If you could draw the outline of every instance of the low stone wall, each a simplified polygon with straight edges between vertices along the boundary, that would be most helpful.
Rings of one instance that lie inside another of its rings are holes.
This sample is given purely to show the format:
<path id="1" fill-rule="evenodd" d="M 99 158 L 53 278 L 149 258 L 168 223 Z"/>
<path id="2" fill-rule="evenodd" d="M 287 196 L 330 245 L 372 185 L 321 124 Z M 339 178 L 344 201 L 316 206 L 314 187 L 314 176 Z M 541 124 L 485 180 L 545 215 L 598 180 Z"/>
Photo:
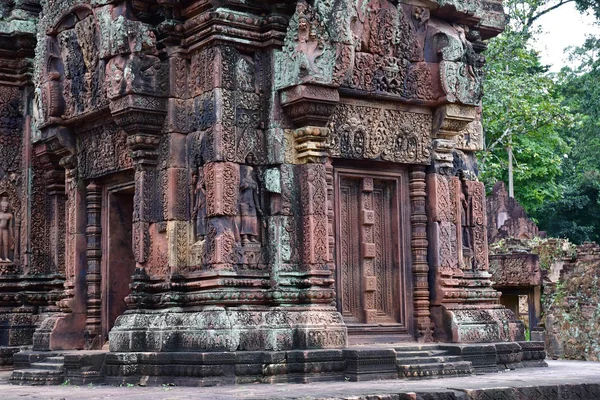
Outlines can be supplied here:
<path id="1" fill-rule="evenodd" d="M 556 359 L 599 361 L 600 357 L 600 275 L 600 246 L 595 243 L 586 243 L 577 247 L 565 239 L 541 239 L 521 240 L 510 238 L 491 244 L 490 269 L 493 274 L 496 288 L 503 291 L 511 285 L 522 288 L 539 285 L 539 280 L 533 279 L 537 274 L 532 274 L 531 263 L 506 263 L 513 258 L 524 259 L 532 255 L 537 256 L 537 264 L 541 273 L 541 283 L 542 289 L 541 304 L 542 314 L 538 327 L 531 330 L 531 340 L 545 340 L 548 357 Z"/>
<path id="2" fill-rule="evenodd" d="M 600 246 L 595 243 L 584 243 L 569 254 L 569 249 L 560 258 L 561 252 L 557 252 L 558 257 L 549 266 L 548 275 L 544 282 L 542 304 L 544 312 L 542 321 L 545 327 L 547 347 L 549 357 L 577 360 L 600 361 L 600 355 L 600 285 Z M 564 241 L 561 245 L 565 248 Z M 556 243 L 552 244 L 557 249 Z"/>

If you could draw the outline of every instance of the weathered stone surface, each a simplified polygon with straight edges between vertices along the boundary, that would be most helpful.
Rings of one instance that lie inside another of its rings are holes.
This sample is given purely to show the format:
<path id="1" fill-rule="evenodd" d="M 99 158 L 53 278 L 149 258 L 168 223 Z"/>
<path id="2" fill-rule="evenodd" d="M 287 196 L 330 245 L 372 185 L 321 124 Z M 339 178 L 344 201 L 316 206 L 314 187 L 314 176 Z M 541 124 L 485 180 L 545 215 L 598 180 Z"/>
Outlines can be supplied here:
<path id="1" fill-rule="evenodd" d="M 512 238 L 523 239 L 532 239 L 541 235 L 536 224 L 531 220 L 527 216 L 522 206 L 513 198 L 509 197 L 508 193 L 503 182 L 497 182 L 494 186 L 492 193 L 487 199 L 488 224 L 487 228 L 488 232 L 488 239 L 490 243 L 494 243 L 502 239 Z"/>
<path id="2" fill-rule="evenodd" d="M 117 373 L 164 374 L 172 354 L 221 352 L 226 360 L 241 357 L 230 352 L 287 351 L 288 363 L 271 362 L 263 381 L 318 380 L 318 372 L 341 377 L 339 352 L 301 353 L 305 350 L 344 348 L 350 343 L 458 341 L 481 342 L 523 339 L 511 313 L 500 306 L 488 272 L 484 187 L 476 178 L 474 152 L 482 148 L 480 110 L 484 41 L 502 30 L 500 3 L 473 1 L 404 3 L 386 0 L 124 2 L 73 0 L 31 1 L 5 5 L 0 14 L 0 45 L 16 39 L 22 50 L 10 44 L 0 60 L 0 82 L 16 82 L 0 85 L 0 320 L 7 326 L 0 333 L 0 345 L 33 345 L 36 350 L 99 349 L 107 345 L 127 365 Z M 398 376 L 390 351 L 378 368 L 374 354 L 352 356 L 354 373 L 364 377 Z M 471 369 L 451 362 L 435 368 L 438 376 Z M 194 373 L 214 376 L 216 370 L 202 366 Z M 257 367 L 250 354 L 247 368 L 249 376 Z M 234 365 L 217 367 L 230 372 Z M 82 373 L 77 379 L 95 379 Z"/>

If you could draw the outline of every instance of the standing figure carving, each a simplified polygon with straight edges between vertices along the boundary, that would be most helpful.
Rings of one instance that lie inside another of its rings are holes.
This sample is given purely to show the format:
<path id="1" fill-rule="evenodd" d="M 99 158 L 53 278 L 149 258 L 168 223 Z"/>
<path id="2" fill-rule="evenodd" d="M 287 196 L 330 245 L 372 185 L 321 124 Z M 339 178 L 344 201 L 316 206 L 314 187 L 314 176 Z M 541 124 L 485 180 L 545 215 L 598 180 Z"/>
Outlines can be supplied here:
<path id="1" fill-rule="evenodd" d="M 239 230 L 242 244 L 253 243 L 257 243 L 259 238 L 259 230 L 260 224 L 259 220 L 263 213 L 260 204 L 258 192 L 259 188 L 254 168 L 250 166 L 242 166 L 241 172 L 239 209 L 240 221 L 240 228 Z"/>
<path id="2" fill-rule="evenodd" d="M 204 241 L 206 234 L 206 191 L 203 167 L 199 166 L 197 172 L 195 192 L 194 190 L 195 201 L 192 215 L 195 221 L 196 241 Z"/>
<path id="3" fill-rule="evenodd" d="M 10 210 L 9 201 L 5 198 L 0 199 L 0 262 L 11 262 L 9 252 L 14 246 L 14 216 Z"/>
<path id="4" fill-rule="evenodd" d="M 474 251 L 472 230 L 474 225 L 473 216 L 473 200 L 471 195 L 470 195 L 466 176 L 462 173 L 460 173 L 460 201 L 462 240 L 463 263 L 465 269 L 473 269 Z"/>

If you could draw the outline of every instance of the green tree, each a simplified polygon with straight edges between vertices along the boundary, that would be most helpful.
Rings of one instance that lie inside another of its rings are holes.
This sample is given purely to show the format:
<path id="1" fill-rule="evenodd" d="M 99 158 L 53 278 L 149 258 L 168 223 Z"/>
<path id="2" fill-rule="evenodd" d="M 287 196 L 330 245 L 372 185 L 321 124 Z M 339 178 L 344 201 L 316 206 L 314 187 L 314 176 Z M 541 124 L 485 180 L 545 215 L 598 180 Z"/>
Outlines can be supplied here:
<path id="1" fill-rule="evenodd" d="M 574 67 L 564 69 L 557 75 L 548 73 L 547 68 L 540 63 L 538 54 L 531 47 L 539 33 L 532 28 L 540 17 L 556 10 L 568 3 L 574 3 L 580 11 L 591 11 L 600 19 L 600 0 L 508 0 L 504 4 L 511 20 L 505 32 L 489 42 L 487 70 L 483 103 L 483 118 L 487 148 L 479 157 L 481 173 L 480 178 L 490 187 L 498 180 L 508 181 L 508 159 L 507 148 L 513 148 L 515 196 L 539 225 L 552 236 L 567 237 L 577 244 L 587 240 L 600 241 L 600 84 L 600 38 L 589 38 L 584 45 L 573 50 L 571 56 Z"/>
<path id="2" fill-rule="evenodd" d="M 537 214 L 541 228 L 547 230 L 551 236 L 567 237 L 575 243 L 591 240 L 600 242 L 600 84 L 600 39 L 591 37 L 580 47 L 573 49 L 571 55 L 572 67 L 563 69 L 559 75 L 558 89 L 563 97 L 563 104 L 578 114 L 577 123 L 567 130 L 560 132 L 564 139 L 569 142 L 571 149 L 568 160 L 564 162 L 563 171 L 557 183 L 565 189 L 562 197 L 545 203 Z"/>
<path id="3" fill-rule="evenodd" d="M 527 29 L 518 31 L 511 24 L 504 33 L 490 41 L 486 55 L 487 59 L 483 104 L 483 123 L 486 139 L 486 148 L 479 156 L 481 173 L 480 177 L 490 189 L 497 180 L 508 181 L 508 158 L 507 147 L 511 148 L 514 155 L 514 176 L 515 196 L 529 213 L 535 213 L 545 201 L 559 198 L 562 191 L 557 179 L 560 175 L 565 153 L 569 150 L 567 144 L 560 134 L 561 130 L 572 123 L 573 116 L 569 108 L 562 103 L 562 98 L 552 77 L 545 66 L 541 65 L 538 54 L 528 46 L 535 38 Z"/>

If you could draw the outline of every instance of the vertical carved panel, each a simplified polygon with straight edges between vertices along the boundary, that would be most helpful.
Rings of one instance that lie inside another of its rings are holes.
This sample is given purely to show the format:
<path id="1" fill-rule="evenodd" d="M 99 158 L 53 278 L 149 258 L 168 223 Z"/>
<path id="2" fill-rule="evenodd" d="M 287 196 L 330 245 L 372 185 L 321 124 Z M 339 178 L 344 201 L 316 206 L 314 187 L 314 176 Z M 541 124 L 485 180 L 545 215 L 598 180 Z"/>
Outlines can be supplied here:
<path id="1" fill-rule="evenodd" d="M 361 281 L 361 290 L 363 299 L 364 319 L 364 323 L 376 323 L 378 318 L 378 293 L 376 284 L 367 284 L 367 282 L 375 282 L 379 279 L 380 267 L 381 265 L 377 263 L 377 251 L 382 249 L 376 241 L 376 236 L 374 233 L 378 226 L 368 223 L 368 218 L 363 218 L 363 220 L 358 222 L 357 230 L 361 231 L 362 252 L 361 257 L 362 266 Z M 360 215 L 366 215 L 373 213 L 374 205 L 374 197 L 373 192 L 374 188 L 373 179 L 369 177 L 358 180 L 361 187 L 361 193 L 359 193 L 360 203 Z"/>
<path id="2" fill-rule="evenodd" d="M 373 211 L 374 215 L 373 220 L 374 242 L 376 246 L 376 254 L 374 260 L 374 274 L 377 280 L 376 285 L 376 307 L 378 315 L 389 322 L 397 322 L 396 308 L 393 304 L 398 284 L 394 278 L 394 270 L 396 266 L 393 254 L 394 250 L 394 233 L 392 229 L 392 223 L 396 223 L 392 205 L 394 188 L 391 183 L 381 182 L 377 182 L 373 194 Z"/>
<path id="3" fill-rule="evenodd" d="M 419 341 L 429 342 L 433 341 L 433 326 L 430 318 L 429 301 L 429 291 L 428 278 L 429 268 L 427 260 L 427 251 L 428 245 L 426 228 L 427 218 L 425 206 L 426 186 L 425 179 L 426 175 L 423 167 L 416 167 L 410 174 L 411 221 L 411 244 L 413 267 L 414 295 L 414 312 L 416 323 L 417 337 Z"/>
<path id="4" fill-rule="evenodd" d="M 357 219 L 359 212 L 358 198 L 359 194 L 359 185 L 357 180 L 347 179 L 341 179 L 339 192 L 340 196 L 339 202 L 340 236 L 339 241 L 340 257 L 339 257 L 341 280 L 341 288 L 340 299 L 342 315 L 346 318 L 358 322 L 362 320 L 362 308 L 360 304 L 360 260 L 356 245 L 360 241 L 358 229 L 359 223 Z"/>
<path id="5" fill-rule="evenodd" d="M 303 247 L 303 257 L 305 264 L 316 265 L 320 268 L 327 263 L 329 255 L 328 248 L 327 211 L 327 186 L 325 165 L 319 164 L 306 164 L 298 167 L 300 191 L 300 206 L 303 217 L 303 238 L 304 242 Z"/>
<path id="6" fill-rule="evenodd" d="M 47 185 L 41 160 L 37 157 L 34 157 L 31 173 L 31 203 L 36 206 L 31 208 L 29 241 L 31 244 L 31 254 L 29 260 L 25 257 L 24 261 L 28 263 L 26 270 L 32 275 L 48 273 L 50 264 L 50 244 L 48 240 L 49 234 L 49 210 L 50 204 L 47 193 Z M 26 243 L 26 237 L 23 243 Z"/>
<path id="7" fill-rule="evenodd" d="M 204 166 L 204 172 L 206 189 L 207 205 L 207 217 L 220 216 L 235 216 L 238 211 L 238 195 L 240 178 L 239 171 L 239 165 L 232 163 L 227 162 L 223 163 L 210 163 Z"/>
<path id="8" fill-rule="evenodd" d="M 76 250 L 79 246 L 78 237 L 81 233 L 78 229 L 77 215 L 86 210 L 78 210 L 78 206 L 82 205 L 84 201 L 78 201 L 83 194 L 78 193 L 77 178 L 77 168 L 70 164 L 67 167 L 65 174 L 65 231 L 65 292 L 66 297 L 58 304 L 62 312 L 72 312 L 71 303 L 75 295 L 75 286 L 77 266 L 79 262 Z"/>
<path id="9" fill-rule="evenodd" d="M 328 222 L 327 226 L 328 232 L 328 241 L 329 247 L 328 262 L 334 262 L 335 237 L 334 218 L 334 206 L 333 202 L 334 196 L 334 171 L 333 167 L 329 161 L 325 166 L 326 170 L 327 196 L 327 212 Z"/>
<path id="10" fill-rule="evenodd" d="M 76 199 L 76 182 L 75 175 L 76 171 L 73 167 L 66 170 L 66 211 L 65 215 L 66 219 L 66 236 L 65 243 L 66 247 L 65 266 L 65 277 L 66 279 L 65 286 L 68 298 L 73 296 L 73 292 L 75 269 L 75 237 L 76 229 L 75 225 Z"/>
<path id="11" fill-rule="evenodd" d="M 101 333 L 101 259 L 102 255 L 101 248 L 101 202 L 102 188 L 96 181 L 92 181 L 88 184 L 86 197 L 87 203 L 87 226 L 86 230 L 87 242 L 87 260 L 88 264 L 86 280 L 87 284 L 87 302 L 88 308 L 86 322 L 86 328 L 89 335 L 93 338 Z"/>
<path id="12" fill-rule="evenodd" d="M 474 258 L 474 269 L 477 271 L 485 271 L 489 270 L 488 261 L 487 234 L 485 208 L 485 190 L 483 182 L 469 181 L 467 183 L 469 191 L 472 197 L 472 227 Z"/>
<path id="13" fill-rule="evenodd" d="M 57 170 L 46 171 L 45 177 L 48 184 L 48 193 L 50 200 L 50 211 L 49 215 L 50 221 L 50 234 L 49 238 L 51 253 L 51 264 L 52 272 L 64 272 L 65 248 L 65 183 L 64 170 Z"/>

